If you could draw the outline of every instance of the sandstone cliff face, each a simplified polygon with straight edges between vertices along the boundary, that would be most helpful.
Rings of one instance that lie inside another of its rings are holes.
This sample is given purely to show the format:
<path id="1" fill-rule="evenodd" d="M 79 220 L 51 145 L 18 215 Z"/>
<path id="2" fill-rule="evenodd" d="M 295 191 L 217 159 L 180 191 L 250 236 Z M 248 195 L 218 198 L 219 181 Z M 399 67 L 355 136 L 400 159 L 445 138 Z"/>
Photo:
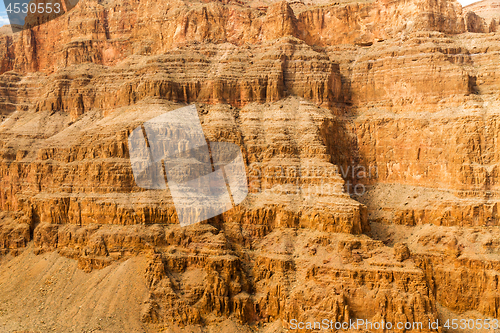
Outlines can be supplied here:
<path id="1" fill-rule="evenodd" d="M 361 45 L 369 45 L 381 39 L 395 37 L 401 33 L 426 30 L 455 34 L 467 31 L 460 4 L 449 0 L 435 1 L 408 1 L 331 4 L 310 8 L 303 5 L 297 15 L 286 1 L 273 2 L 263 11 L 240 4 L 225 6 L 217 1 L 205 3 L 194 1 L 175 1 L 153 4 L 138 2 L 116 2 L 105 4 L 88 0 L 82 1 L 63 19 L 56 19 L 41 26 L 26 30 L 16 37 L 3 37 L 0 46 L 3 54 L 16 54 L 15 61 L 5 56 L 0 68 L 4 70 L 54 72 L 59 68 L 90 62 L 105 65 L 113 65 L 133 54 L 140 55 L 162 54 L 166 51 L 183 44 L 209 41 L 215 43 L 228 42 L 237 45 L 254 44 L 286 36 L 296 36 L 311 45 L 327 46 L 336 44 L 355 43 Z M 483 32 L 483 28 L 470 23 L 472 31 Z"/>
<path id="2" fill-rule="evenodd" d="M 367 184 L 375 185 L 371 195 L 360 198 L 365 204 L 371 205 L 372 199 L 377 207 L 382 199 L 392 208 L 401 207 L 389 214 L 398 223 L 413 225 L 427 223 L 447 225 L 478 225 L 487 223 L 496 225 L 498 196 L 497 177 L 497 151 L 498 93 L 497 62 L 478 50 L 491 47 L 495 51 L 498 47 L 498 36 L 494 35 L 464 37 L 459 43 L 444 39 L 442 35 L 415 34 L 403 42 L 404 48 L 391 50 L 389 45 L 374 46 L 365 52 L 361 50 L 355 60 L 339 58 L 340 51 L 335 50 L 335 59 L 345 62 L 341 67 L 341 73 L 352 73 L 348 87 L 353 92 L 351 100 L 358 114 L 354 120 L 362 164 L 378 171 L 376 177 L 365 179 Z M 375 219 L 384 219 L 388 212 L 374 210 L 373 215 Z M 424 36 L 434 36 L 432 42 L 423 43 Z M 391 184 L 404 184 L 391 193 Z M 375 52 L 380 47 L 381 52 Z"/>
<path id="3" fill-rule="evenodd" d="M 256 324 L 262 332 L 280 332 L 293 318 L 300 321 L 360 319 L 421 322 L 474 312 L 488 318 L 500 318 L 498 284 L 499 180 L 500 36 L 482 10 L 464 9 L 455 0 L 327 3 L 218 1 L 196 2 L 81 1 L 68 15 L 18 33 L 0 35 L 0 210 L 0 270 L 12 269 L 37 281 L 48 281 L 38 261 L 47 259 L 55 267 L 66 267 L 57 278 L 70 280 L 69 272 L 89 281 L 103 281 L 103 273 L 122 278 L 140 270 L 128 287 L 141 286 L 128 297 L 126 288 L 118 299 L 130 304 L 135 316 L 102 320 L 94 312 L 80 312 L 77 301 L 52 302 L 52 310 L 77 319 L 77 323 L 54 320 L 44 324 L 44 329 L 65 332 L 72 327 L 118 330 L 121 318 L 137 330 L 156 332 L 159 328 L 196 330 L 200 324 L 218 331 L 244 331 Z M 207 140 L 237 143 L 243 151 L 250 191 L 243 204 L 206 222 L 181 229 L 169 191 L 147 191 L 136 186 L 130 165 L 127 138 L 131 131 L 145 121 L 190 103 L 196 103 Z M 0 316 L 11 330 L 35 330 L 51 313 L 33 308 L 19 310 L 26 299 L 15 295 L 24 285 L 13 277 L 4 277 L 5 300 L 14 299 Z M 87 308 L 99 303 L 99 290 L 109 312 L 125 311 L 106 292 L 118 287 L 108 280 L 88 286 L 61 282 L 30 300 L 44 309 L 48 300 L 66 298 L 66 287 L 81 295 L 86 287 L 97 291 L 80 303 Z M 10 315 L 17 312 L 36 320 L 30 322 Z"/>
<path id="4" fill-rule="evenodd" d="M 464 8 L 464 12 L 466 12 L 469 19 L 467 20 L 471 25 L 475 25 L 478 31 L 485 32 L 493 32 L 498 31 L 499 27 L 500 19 L 500 2 L 493 0 L 484 0 L 472 4 Z"/>

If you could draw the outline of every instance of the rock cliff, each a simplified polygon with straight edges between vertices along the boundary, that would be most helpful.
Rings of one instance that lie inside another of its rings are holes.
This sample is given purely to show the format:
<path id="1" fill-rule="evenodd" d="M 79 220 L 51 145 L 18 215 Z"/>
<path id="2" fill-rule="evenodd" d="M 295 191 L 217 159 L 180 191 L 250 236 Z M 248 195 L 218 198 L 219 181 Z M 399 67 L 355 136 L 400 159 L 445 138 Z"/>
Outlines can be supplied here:
<path id="1" fill-rule="evenodd" d="M 467 14 L 468 20 L 470 26 L 475 26 L 475 29 L 479 30 L 483 32 L 493 32 L 498 31 L 500 22 L 500 2 L 495 0 L 484 0 L 472 4 L 464 8 L 464 12 L 468 13 Z"/>
<path id="2" fill-rule="evenodd" d="M 429 333 L 428 322 L 447 319 L 458 318 L 500 319 L 500 295 L 498 288 L 500 253 L 500 184 L 500 40 L 493 2 L 484 1 L 463 9 L 455 0 L 339 1 L 104 1 L 82 0 L 67 15 L 17 33 L 2 31 L 0 38 L 0 282 L 0 319 L 6 331 L 96 331 L 115 332 L 200 331 L 202 327 L 219 332 L 285 332 L 291 320 L 306 321 L 359 319 L 390 322 L 422 322 Z M 241 205 L 207 221 L 181 229 L 169 190 L 142 190 L 134 182 L 126 139 L 133 129 L 156 116 L 192 103 L 196 104 L 207 140 L 236 143 L 243 152 L 250 193 Z"/>

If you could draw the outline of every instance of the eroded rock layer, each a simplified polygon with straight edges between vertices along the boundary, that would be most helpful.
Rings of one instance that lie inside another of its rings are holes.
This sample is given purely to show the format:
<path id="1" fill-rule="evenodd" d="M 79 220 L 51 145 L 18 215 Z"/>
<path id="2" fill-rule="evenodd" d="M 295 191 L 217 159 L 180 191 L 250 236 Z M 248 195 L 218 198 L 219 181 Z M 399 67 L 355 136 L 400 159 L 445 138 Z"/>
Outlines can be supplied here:
<path id="1" fill-rule="evenodd" d="M 7 331 L 121 331 L 200 330 L 200 325 L 219 332 L 280 332 L 289 327 L 290 320 L 306 321 L 363 319 L 390 322 L 422 322 L 428 332 L 428 321 L 462 318 L 500 318 L 498 283 L 500 255 L 499 234 L 500 36 L 496 27 L 494 2 L 484 2 L 464 9 L 454 0 L 309 2 L 293 1 L 116 1 L 100 2 L 83 0 L 65 16 L 22 32 L 0 34 L 0 249 L 0 318 Z M 135 184 L 129 159 L 128 135 L 145 121 L 194 102 L 207 140 L 236 143 L 242 150 L 250 193 L 240 205 L 208 221 L 181 228 L 169 190 L 143 190 Z M 24 295 L 19 291 L 37 288 L 41 291 Z M 112 279 L 130 279 L 121 285 Z"/>

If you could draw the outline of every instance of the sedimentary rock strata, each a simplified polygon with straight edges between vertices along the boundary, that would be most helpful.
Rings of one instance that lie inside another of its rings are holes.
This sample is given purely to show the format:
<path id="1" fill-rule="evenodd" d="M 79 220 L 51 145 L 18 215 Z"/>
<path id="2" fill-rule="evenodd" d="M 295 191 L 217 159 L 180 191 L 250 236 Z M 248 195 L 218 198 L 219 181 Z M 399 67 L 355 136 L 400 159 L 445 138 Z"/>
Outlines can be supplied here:
<path id="1" fill-rule="evenodd" d="M 9 331 L 36 330 L 67 332 L 71 329 L 121 331 L 128 327 L 140 332 L 184 328 L 195 332 L 202 325 L 214 330 L 278 332 L 288 328 L 292 318 L 300 321 L 361 319 L 391 322 L 427 322 L 456 316 L 499 319 L 498 265 L 499 258 L 499 179 L 500 39 L 493 14 L 494 2 L 483 2 L 464 9 L 454 0 L 329 2 L 237 1 L 98 2 L 81 0 L 70 13 L 38 27 L 0 35 L 0 210 L 0 290 L 0 317 Z M 145 121 L 191 103 L 196 104 L 206 140 L 235 143 L 242 149 L 250 192 L 242 204 L 209 221 L 181 228 L 169 190 L 143 190 L 135 183 L 129 159 L 128 135 Z M 41 292 L 18 296 L 28 286 Z M 99 313 L 89 310 L 99 304 Z M 128 280 L 121 285 L 114 278 Z"/>

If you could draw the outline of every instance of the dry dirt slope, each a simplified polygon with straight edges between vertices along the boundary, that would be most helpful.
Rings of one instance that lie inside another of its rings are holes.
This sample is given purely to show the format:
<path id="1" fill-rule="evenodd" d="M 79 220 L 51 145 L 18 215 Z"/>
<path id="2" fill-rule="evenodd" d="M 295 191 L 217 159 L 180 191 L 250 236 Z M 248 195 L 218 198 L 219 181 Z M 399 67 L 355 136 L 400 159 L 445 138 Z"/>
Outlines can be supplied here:
<path id="1" fill-rule="evenodd" d="M 62 257 L 54 252 L 36 256 L 29 247 L 22 255 L 14 258 L 8 256 L 2 259 L 1 269 L 2 273 L 0 287 L 2 291 L 0 312 L 1 332 L 114 332 L 252 332 L 253 330 L 228 320 L 205 330 L 199 324 L 183 327 L 156 325 L 149 325 L 140 321 L 142 305 L 147 299 L 147 287 L 144 275 L 147 259 L 139 256 L 87 274 L 77 267 L 76 261 Z M 260 332 L 276 332 L 279 325 L 273 324 L 262 328 Z"/>

